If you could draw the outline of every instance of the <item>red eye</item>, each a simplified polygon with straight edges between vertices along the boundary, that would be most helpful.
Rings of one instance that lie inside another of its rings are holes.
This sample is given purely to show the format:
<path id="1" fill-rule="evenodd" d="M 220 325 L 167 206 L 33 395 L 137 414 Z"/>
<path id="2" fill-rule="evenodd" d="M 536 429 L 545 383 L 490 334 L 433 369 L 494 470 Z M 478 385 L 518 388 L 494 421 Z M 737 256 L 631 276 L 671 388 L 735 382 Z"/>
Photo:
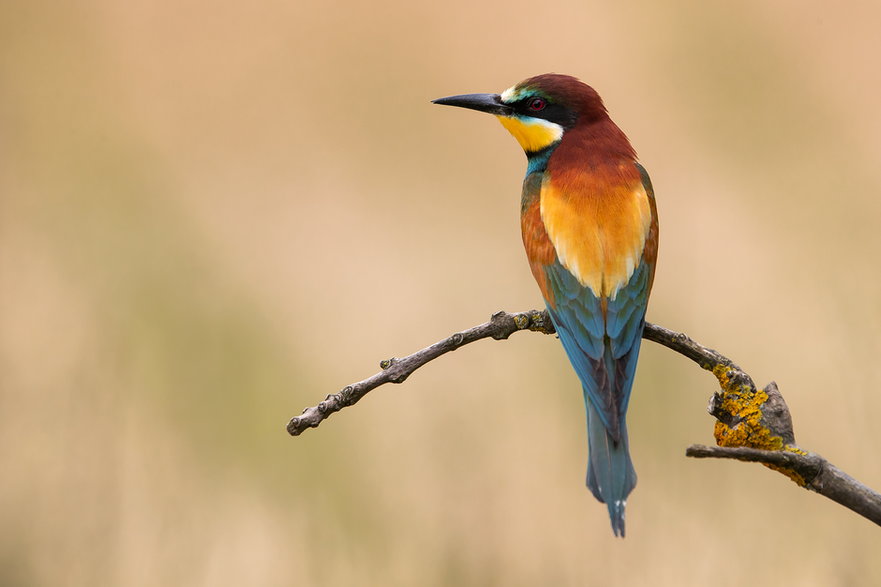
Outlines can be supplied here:
<path id="1" fill-rule="evenodd" d="M 544 109 L 547 104 L 546 100 L 539 98 L 532 98 L 528 103 L 528 108 L 533 111 L 540 111 Z"/>

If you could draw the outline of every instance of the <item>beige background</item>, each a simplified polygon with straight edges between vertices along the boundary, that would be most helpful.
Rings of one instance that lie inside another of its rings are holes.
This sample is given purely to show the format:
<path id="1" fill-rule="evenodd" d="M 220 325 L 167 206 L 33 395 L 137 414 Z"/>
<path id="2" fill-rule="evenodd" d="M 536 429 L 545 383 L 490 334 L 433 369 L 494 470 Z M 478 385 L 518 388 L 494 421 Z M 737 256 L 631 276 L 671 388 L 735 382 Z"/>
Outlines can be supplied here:
<path id="1" fill-rule="evenodd" d="M 380 359 L 411 352 L 502 309 L 523 310 L 541 304 L 521 249 L 517 216 L 524 157 L 511 137 L 488 116 L 432 106 L 429 99 L 456 93 L 501 90 L 527 76 L 548 71 L 572 73 L 597 87 L 654 178 L 661 218 L 661 252 L 649 318 L 724 351 L 762 382 L 777 380 L 795 416 L 797 440 L 876 488 L 881 486 L 878 430 L 881 335 L 881 71 L 878 2 L 749 1 L 716 6 L 699 2 L 310 2 L 89 1 L 60 3 L 11 0 L 0 6 L 0 584 L 5 585 L 850 585 L 881 584 L 880 528 L 756 465 L 686 460 L 685 445 L 711 441 L 712 420 L 704 411 L 715 380 L 681 357 L 650 343 L 645 344 L 629 421 L 640 483 L 629 501 L 627 540 L 613 539 L 605 510 L 583 488 L 586 449 L 580 389 L 556 340 L 534 334 L 471 346 L 426 367 L 403 386 L 381 390 L 296 440 L 284 433 L 286 419 L 345 385 L 375 372 Z"/>

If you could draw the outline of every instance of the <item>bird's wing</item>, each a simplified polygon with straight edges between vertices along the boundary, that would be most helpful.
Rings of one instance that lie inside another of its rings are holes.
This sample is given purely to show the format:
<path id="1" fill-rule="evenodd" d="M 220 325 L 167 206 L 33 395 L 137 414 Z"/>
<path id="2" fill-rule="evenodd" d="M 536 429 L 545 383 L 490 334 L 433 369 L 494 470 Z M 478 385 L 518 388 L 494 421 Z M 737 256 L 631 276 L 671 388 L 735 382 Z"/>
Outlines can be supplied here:
<path id="1" fill-rule="evenodd" d="M 636 366 L 648 296 L 649 265 L 642 261 L 627 286 L 621 289 L 614 300 L 604 300 L 597 297 L 588 288 L 581 286 L 571 273 L 558 263 L 547 267 L 545 271 L 556 301 L 554 306 L 549 306 L 549 312 L 572 365 L 581 381 L 586 395 L 598 412 L 603 423 L 614 439 L 618 438 L 621 419 L 626 411 Z"/>

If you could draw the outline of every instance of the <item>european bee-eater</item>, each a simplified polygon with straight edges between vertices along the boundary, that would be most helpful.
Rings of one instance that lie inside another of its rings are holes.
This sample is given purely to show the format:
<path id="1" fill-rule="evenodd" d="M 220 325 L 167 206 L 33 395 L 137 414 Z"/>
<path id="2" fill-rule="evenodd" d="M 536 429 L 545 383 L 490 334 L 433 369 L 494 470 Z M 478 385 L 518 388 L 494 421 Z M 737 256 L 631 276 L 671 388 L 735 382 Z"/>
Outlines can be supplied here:
<path id="1" fill-rule="evenodd" d="M 434 103 L 471 109 L 493 114 L 521 145 L 529 159 L 521 198 L 521 230 L 529 264 L 565 350 L 581 382 L 586 406 L 589 451 L 586 483 L 595 497 L 608 507 L 614 534 L 625 536 L 625 502 L 637 481 L 629 453 L 626 414 L 638 357 L 646 309 L 653 278 L 658 244 L 658 226 L 655 200 L 649 177 L 624 133 L 610 118 L 597 91 L 569 75 L 545 74 L 525 80 L 499 94 L 469 94 L 436 99 Z"/>

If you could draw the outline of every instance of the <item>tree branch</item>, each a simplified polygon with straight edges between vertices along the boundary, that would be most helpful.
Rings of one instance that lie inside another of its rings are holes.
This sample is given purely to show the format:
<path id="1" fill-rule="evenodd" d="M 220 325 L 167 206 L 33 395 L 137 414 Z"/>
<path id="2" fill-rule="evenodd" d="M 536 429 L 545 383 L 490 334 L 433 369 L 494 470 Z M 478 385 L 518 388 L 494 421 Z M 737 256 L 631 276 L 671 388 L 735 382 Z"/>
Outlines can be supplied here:
<path id="1" fill-rule="evenodd" d="M 356 403 L 369 392 L 379 386 L 388 383 L 403 383 L 412 373 L 425 364 L 464 345 L 486 338 L 498 340 L 506 339 L 517 331 L 528 330 L 552 334 L 556 332 L 546 311 L 530 311 L 513 314 L 502 311 L 493 314 L 490 321 L 455 334 L 415 353 L 403 358 L 392 358 L 379 362 L 382 371 L 364 380 L 347 386 L 337 393 L 329 395 L 316 406 L 305 409 L 301 415 L 290 419 L 286 430 L 293 436 L 297 436 L 307 429 L 316 427 L 333 413 Z"/>
<path id="2" fill-rule="evenodd" d="M 881 526 L 881 495 L 857 481 L 817 454 L 798 450 L 787 449 L 774 451 L 763 450 L 746 447 L 736 447 L 730 448 L 693 445 L 686 449 L 686 456 L 697 458 L 724 458 L 763 463 L 773 469 L 782 471 L 789 476 L 797 475 L 799 484 L 828 498 L 848 508 Z"/>
<path id="3" fill-rule="evenodd" d="M 790 412 L 775 383 L 771 382 L 764 389 L 758 390 L 751 377 L 732 361 L 716 351 L 700 345 L 686 335 L 646 322 L 642 337 L 660 344 L 690 359 L 716 376 L 721 389 L 712 396 L 708 410 L 716 419 L 714 430 L 717 447 L 694 445 L 687 449 L 686 456 L 698 458 L 716 457 L 758 462 L 785 475 L 802 487 L 826 496 L 881 526 L 881 495 L 850 477 L 819 455 L 802 450 L 796 445 Z M 486 338 L 502 340 L 516 332 L 525 330 L 554 334 L 555 329 L 546 311 L 532 310 L 514 314 L 501 311 L 493 314 L 490 321 L 458 333 L 403 358 L 392 358 L 379 362 L 382 371 L 366 379 L 348 386 L 290 420 L 286 430 L 294 437 L 307 429 L 316 427 L 333 413 L 356 403 L 370 391 L 387 383 L 401 383 L 421 366 L 464 345 Z"/>

